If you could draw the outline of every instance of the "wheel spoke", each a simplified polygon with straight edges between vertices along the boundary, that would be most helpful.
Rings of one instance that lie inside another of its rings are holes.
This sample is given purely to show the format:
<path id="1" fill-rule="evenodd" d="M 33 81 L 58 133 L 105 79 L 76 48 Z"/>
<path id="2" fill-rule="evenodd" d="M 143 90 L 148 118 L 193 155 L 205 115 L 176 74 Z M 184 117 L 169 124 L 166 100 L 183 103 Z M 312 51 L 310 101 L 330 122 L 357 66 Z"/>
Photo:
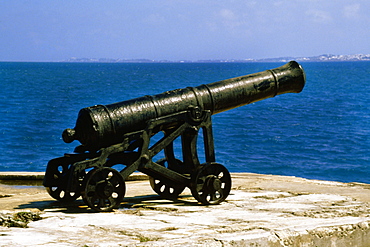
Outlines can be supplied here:
<path id="1" fill-rule="evenodd" d="M 202 191 L 199 195 L 200 199 L 203 201 L 207 201 L 208 193 L 204 193 Z"/>
<path id="2" fill-rule="evenodd" d="M 98 198 L 98 203 L 97 207 L 102 208 L 100 209 L 104 209 L 106 206 L 105 199 L 103 198 Z"/>
<path id="3" fill-rule="evenodd" d="M 114 205 L 116 203 L 115 199 L 117 198 L 109 197 L 107 200 L 107 201 L 106 205 L 109 206 L 110 205 Z M 108 203 L 109 201 L 109 205 Z"/>

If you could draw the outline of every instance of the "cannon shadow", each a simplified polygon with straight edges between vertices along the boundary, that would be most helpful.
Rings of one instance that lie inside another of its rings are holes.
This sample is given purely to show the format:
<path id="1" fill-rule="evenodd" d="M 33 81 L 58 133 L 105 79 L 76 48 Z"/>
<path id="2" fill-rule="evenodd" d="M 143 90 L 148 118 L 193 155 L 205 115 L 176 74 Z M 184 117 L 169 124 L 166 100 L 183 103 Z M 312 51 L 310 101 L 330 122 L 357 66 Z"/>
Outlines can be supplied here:
<path id="1" fill-rule="evenodd" d="M 155 194 L 150 195 L 129 197 L 125 197 L 122 201 L 119 206 L 116 210 L 137 209 L 164 210 L 176 210 L 175 207 L 192 206 L 200 206 L 199 202 L 195 201 L 191 195 L 181 195 L 175 199 L 167 199 Z M 64 202 L 53 200 L 49 200 L 35 201 L 23 204 L 21 204 L 13 209 L 38 209 L 41 211 L 47 211 L 69 213 L 100 213 L 91 209 L 86 205 L 82 199 L 77 200 L 72 202 Z M 166 205 L 170 205 L 167 208 Z"/>

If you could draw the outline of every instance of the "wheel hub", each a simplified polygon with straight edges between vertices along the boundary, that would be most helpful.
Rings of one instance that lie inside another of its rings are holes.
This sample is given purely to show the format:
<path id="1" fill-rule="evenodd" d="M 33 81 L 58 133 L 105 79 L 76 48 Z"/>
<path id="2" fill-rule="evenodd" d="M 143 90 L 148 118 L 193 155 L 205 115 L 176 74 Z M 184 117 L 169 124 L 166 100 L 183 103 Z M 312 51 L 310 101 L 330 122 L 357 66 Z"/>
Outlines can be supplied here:
<path id="1" fill-rule="evenodd" d="M 114 189 L 113 185 L 108 181 L 101 181 L 97 183 L 96 188 L 96 193 L 97 193 L 99 197 L 107 199 L 105 198 L 108 198 L 113 193 Z"/>
<path id="2" fill-rule="evenodd" d="M 206 188 L 207 186 L 208 190 L 213 191 L 219 191 L 221 189 L 221 185 L 222 183 L 220 179 L 218 179 L 218 177 L 214 175 L 209 175 L 208 177 L 207 175 L 206 182 Z"/>

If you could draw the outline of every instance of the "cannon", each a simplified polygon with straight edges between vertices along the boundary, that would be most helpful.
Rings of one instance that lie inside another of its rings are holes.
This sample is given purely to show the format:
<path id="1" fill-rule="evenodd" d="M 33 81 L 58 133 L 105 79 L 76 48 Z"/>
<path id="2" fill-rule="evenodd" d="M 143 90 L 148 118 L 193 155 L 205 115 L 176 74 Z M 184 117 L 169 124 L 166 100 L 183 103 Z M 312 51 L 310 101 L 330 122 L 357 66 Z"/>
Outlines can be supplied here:
<path id="1" fill-rule="evenodd" d="M 125 181 L 133 172 L 138 171 L 149 176 L 150 185 L 157 194 L 167 199 L 176 199 L 188 187 L 194 198 L 202 205 L 219 204 L 226 199 L 231 189 L 231 176 L 226 167 L 216 162 L 211 117 L 213 115 L 227 110 L 286 93 L 300 93 L 305 85 L 305 74 L 303 68 L 294 60 L 280 67 L 257 73 L 193 87 L 174 90 L 151 96 L 145 96 L 108 105 L 98 105 L 80 109 L 74 129 L 64 129 L 62 136 L 64 142 L 70 143 L 76 140 L 80 142 L 73 152 L 49 161 L 46 170 L 43 184 L 51 197 L 60 201 L 73 201 L 82 195 L 83 201 L 94 211 L 110 211 L 120 205 L 126 190 Z M 197 151 L 197 141 L 200 130 L 203 136 L 205 163 L 200 163 Z M 176 139 L 181 143 L 182 158 L 176 157 L 173 146 Z M 161 151 L 163 158 L 158 158 Z M 154 138 L 160 134 L 159 138 Z"/>

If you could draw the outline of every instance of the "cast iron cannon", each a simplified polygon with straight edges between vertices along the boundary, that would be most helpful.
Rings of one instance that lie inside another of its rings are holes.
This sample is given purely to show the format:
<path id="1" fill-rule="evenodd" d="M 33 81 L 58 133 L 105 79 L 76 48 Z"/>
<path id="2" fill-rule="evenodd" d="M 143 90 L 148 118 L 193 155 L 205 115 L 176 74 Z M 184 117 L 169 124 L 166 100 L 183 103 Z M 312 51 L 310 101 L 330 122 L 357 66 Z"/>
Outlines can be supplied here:
<path id="1" fill-rule="evenodd" d="M 73 201 L 82 195 L 84 202 L 92 209 L 98 211 L 108 211 L 120 205 L 125 193 L 125 181 L 134 171 L 139 171 L 149 176 L 150 184 L 155 192 L 165 198 L 176 199 L 187 186 L 196 200 L 202 204 L 219 204 L 228 197 L 231 187 L 231 178 L 227 168 L 216 162 L 212 130 L 211 115 L 285 93 L 300 93 L 305 84 L 305 74 L 298 62 L 292 61 L 280 67 L 257 73 L 203 85 L 174 90 L 151 96 L 141 97 L 108 105 L 98 105 L 81 109 L 74 128 L 63 130 L 63 140 L 68 143 L 78 140 L 81 144 L 75 148 L 74 152 L 49 161 L 44 178 L 44 185 L 51 196 L 59 201 Z M 197 152 L 197 140 L 200 129 L 203 134 L 205 163 L 200 163 Z M 173 141 L 181 139 L 182 160 L 175 156 Z M 160 152 L 165 156 L 157 161 L 153 160 Z M 161 133 L 160 139 L 153 138 Z M 124 168 L 117 171 L 116 166 Z"/>

